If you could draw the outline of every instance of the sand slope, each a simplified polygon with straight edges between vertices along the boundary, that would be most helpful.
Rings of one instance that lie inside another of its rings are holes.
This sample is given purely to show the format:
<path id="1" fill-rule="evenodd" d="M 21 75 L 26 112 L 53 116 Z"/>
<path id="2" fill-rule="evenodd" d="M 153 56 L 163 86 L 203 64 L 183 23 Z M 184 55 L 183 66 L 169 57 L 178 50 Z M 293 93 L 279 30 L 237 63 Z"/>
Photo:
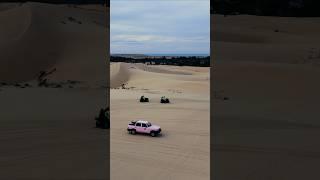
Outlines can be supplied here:
<path id="1" fill-rule="evenodd" d="M 20 82 L 34 79 L 37 74 L 42 70 L 47 70 L 56 67 L 58 74 L 52 79 L 59 80 L 63 80 L 67 77 L 75 80 L 80 79 L 88 81 L 106 80 L 105 75 L 106 74 L 103 68 L 107 66 L 107 55 L 106 51 L 108 42 L 106 28 L 101 25 L 102 19 L 107 17 L 102 11 L 91 11 L 59 5 L 48 5 L 37 3 L 23 3 L 25 4 L 0 12 L 0 23 L 7 25 L 1 28 L 0 35 L 1 39 L 0 50 L 1 67 L 0 72 L 1 81 L 13 81 Z M 101 60 L 89 62 L 88 59 L 94 59 L 96 58 Z M 97 71 L 96 67 L 100 67 Z M 81 53 L 78 52 L 85 51 Z"/>
<path id="2" fill-rule="evenodd" d="M 0 71 L 1 81 L 23 81 L 33 79 L 35 74 L 44 69 L 54 64 L 56 60 L 60 55 L 60 53 L 63 47 L 62 39 L 58 38 L 54 38 L 53 33 L 57 33 L 55 37 L 59 37 L 59 31 L 57 27 L 52 25 L 52 16 L 50 8 L 45 7 L 40 9 L 39 7 L 26 4 L 27 5 L 20 6 L 1 12 L 0 17 L 1 24 L 5 24 L 1 30 L 0 34 L 2 40 L 0 46 L 0 51 L 1 67 Z M 48 12 L 48 16 L 41 14 L 46 14 L 43 12 Z M 30 59 L 30 61 L 26 61 L 22 59 Z M 32 67 L 31 63 L 36 65 Z M 49 23 L 44 23 L 46 21 Z M 11 73 L 16 72 L 18 73 Z"/>
<path id="3" fill-rule="evenodd" d="M 130 88 L 151 89 L 161 91 L 167 91 L 171 89 L 174 90 L 188 92 L 207 93 L 209 92 L 208 83 L 209 79 L 208 68 L 189 68 L 183 67 L 165 66 L 161 66 L 137 64 L 115 63 L 111 65 L 111 88 L 119 87 L 122 84 L 126 84 L 126 87 Z"/>
<path id="4" fill-rule="evenodd" d="M 213 151 L 212 162 L 215 167 L 212 175 L 218 179 L 318 179 L 318 174 L 316 170 L 316 164 L 319 160 L 320 145 L 317 139 L 319 135 L 319 114 L 317 108 L 320 98 L 319 94 L 320 86 L 316 83 L 320 74 L 319 63 L 319 36 L 317 32 L 320 27 L 318 23 L 320 18 L 286 18 L 246 16 L 242 15 L 225 17 L 219 16 L 212 16 L 212 33 L 216 38 L 212 41 L 214 50 L 212 52 L 214 63 L 212 71 L 212 94 L 217 94 L 216 98 L 212 97 L 213 108 L 211 116 L 214 137 L 212 143 Z M 220 97 L 229 97 L 228 101 L 223 101 Z"/>
<path id="5" fill-rule="evenodd" d="M 209 68 L 143 65 L 142 64 L 113 63 L 111 66 L 111 95 L 111 158 L 111 179 L 173 179 L 177 180 L 182 179 L 209 179 L 209 72 Z M 145 119 L 161 126 L 163 130 L 162 136 L 154 138 L 146 135 L 131 135 L 126 132 L 127 123 L 135 119 Z M 173 104 L 159 104 L 160 97 L 164 95 L 168 96 Z M 138 101 L 141 95 L 144 95 L 150 99 L 150 103 L 143 104 Z M 125 89 L 116 89 L 120 85 L 125 83 Z"/>
<path id="6" fill-rule="evenodd" d="M 316 55 L 318 48 L 318 44 L 316 39 L 320 37 L 317 33 L 319 29 L 318 23 L 320 19 L 314 18 L 285 18 L 259 17 L 259 21 L 254 17 L 246 15 L 225 17 L 217 15 L 218 16 L 212 16 L 211 21 L 213 25 L 211 29 L 211 35 L 214 41 L 213 46 L 217 53 L 213 54 L 217 60 L 230 61 L 258 61 L 284 63 L 303 63 L 309 56 Z M 232 53 L 229 52 L 232 47 Z M 289 56 L 292 57 L 288 59 Z"/>
<path id="7" fill-rule="evenodd" d="M 107 59 L 108 45 L 108 29 L 101 24 L 106 22 L 105 8 L 99 6 L 92 6 L 89 11 L 86 6 L 76 7 L 64 5 L 55 5 L 35 3 L 14 4 L 0 4 L 0 24 L 7 24 L 0 28 L 0 100 L 0 132 L 1 136 L 0 161 L 1 166 L 0 171 L 1 179 L 105 179 L 109 177 L 108 144 L 109 135 L 108 131 L 100 130 L 95 128 L 94 116 L 98 114 L 99 109 L 107 106 L 108 102 L 106 87 L 108 83 Z M 62 88 L 45 88 L 37 86 L 36 75 L 41 71 L 47 71 L 56 68 L 55 72 L 47 77 L 49 82 L 61 84 Z M 68 79 L 81 84 L 65 84 Z M 29 86 L 25 86 L 26 82 Z"/>

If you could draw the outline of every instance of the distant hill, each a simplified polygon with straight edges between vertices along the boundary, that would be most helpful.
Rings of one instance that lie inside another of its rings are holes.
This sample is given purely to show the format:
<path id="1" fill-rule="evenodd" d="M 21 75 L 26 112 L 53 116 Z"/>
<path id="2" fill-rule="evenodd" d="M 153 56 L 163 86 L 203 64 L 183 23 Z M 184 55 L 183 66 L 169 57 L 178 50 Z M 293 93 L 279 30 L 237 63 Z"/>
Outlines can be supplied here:
<path id="1" fill-rule="evenodd" d="M 245 14 L 267 16 L 274 16 L 295 17 L 320 17 L 320 13 L 319 9 L 320 5 L 320 0 L 211 0 L 211 14 L 223 14 L 227 15 L 236 14 Z"/>

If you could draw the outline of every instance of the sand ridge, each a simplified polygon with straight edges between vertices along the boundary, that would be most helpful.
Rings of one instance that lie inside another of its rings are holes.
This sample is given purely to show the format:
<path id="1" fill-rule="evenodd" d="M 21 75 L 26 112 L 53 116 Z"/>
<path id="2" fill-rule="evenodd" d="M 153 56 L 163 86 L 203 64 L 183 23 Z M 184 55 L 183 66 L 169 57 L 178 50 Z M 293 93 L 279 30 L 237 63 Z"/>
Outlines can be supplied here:
<path id="1" fill-rule="evenodd" d="M 115 88 L 120 87 L 123 83 L 129 88 L 145 89 L 162 90 L 166 91 L 171 90 L 181 91 L 188 92 L 207 92 L 209 91 L 207 82 L 208 83 L 210 79 L 208 72 L 208 68 L 194 68 L 178 67 L 162 66 L 148 65 L 138 64 L 116 63 L 111 64 L 111 88 Z"/>

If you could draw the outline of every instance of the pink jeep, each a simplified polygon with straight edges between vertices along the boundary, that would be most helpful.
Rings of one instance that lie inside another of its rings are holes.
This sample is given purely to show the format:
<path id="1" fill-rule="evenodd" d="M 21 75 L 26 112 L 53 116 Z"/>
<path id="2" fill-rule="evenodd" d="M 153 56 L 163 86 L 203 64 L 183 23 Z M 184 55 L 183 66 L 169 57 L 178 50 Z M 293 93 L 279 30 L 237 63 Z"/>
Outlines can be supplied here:
<path id="1" fill-rule="evenodd" d="M 137 121 L 130 121 L 132 122 L 128 124 L 128 128 L 127 129 L 130 134 L 134 134 L 139 133 L 149 134 L 153 137 L 157 136 L 161 131 L 161 130 L 160 126 L 154 125 L 147 121 L 139 120 Z"/>

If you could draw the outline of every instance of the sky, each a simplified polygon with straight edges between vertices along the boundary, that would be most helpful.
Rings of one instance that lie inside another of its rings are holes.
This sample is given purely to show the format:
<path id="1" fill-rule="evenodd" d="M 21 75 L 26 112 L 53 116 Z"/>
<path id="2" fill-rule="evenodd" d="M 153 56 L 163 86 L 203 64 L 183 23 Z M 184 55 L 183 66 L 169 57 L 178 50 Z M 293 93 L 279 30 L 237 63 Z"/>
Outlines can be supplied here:
<path id="1" fill-rule="evenodd" d="M 210 50 L 210 4 L 209 0 L 111 0 L 110 7 L 110 30 L 111 54 L 115 54 L 119 53 L 124 54 L 209 54 Z"/>

